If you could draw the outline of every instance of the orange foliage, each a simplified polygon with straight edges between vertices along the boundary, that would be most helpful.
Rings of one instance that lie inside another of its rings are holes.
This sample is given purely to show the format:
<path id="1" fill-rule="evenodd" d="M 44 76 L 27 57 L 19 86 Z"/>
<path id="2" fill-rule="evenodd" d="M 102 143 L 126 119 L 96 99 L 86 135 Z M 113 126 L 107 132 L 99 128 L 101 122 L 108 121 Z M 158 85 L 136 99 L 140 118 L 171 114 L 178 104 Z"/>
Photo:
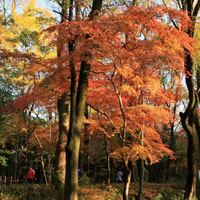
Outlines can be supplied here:
<path id="1" fill-rule="evenodd" d="M 45 30 L 51 40 L 49 47 L 54 47 L 57 45 L 58 31 L 59 33 L 59 40 L 67 46 L 69 42 L 73 42 L 75 49 L 71 56 L 67 50 L 58 60 L 54 58 L 46 60 L 42 58 L 37 58 L 32 55 L 9 53 L 2 50 L 0 54 L 1 58 L 15 57 L 22 60 L 25 58 L 31 62 L 26 68 L 24 73 L 28 76 L 32 75 L 35 82 L 28 90 L 27 94 L 15 101 L 11 107 L 23 108 L 33 101 L 37 102 L 38 106 L 56 103 L 56 101 L 64 91 L 69 90 L 70 71 L 69 60 L 72 55 L 77 72 L 80 70 L 80 64 L 83 59 L 90 63 L 92 67 L 90 85 L 88 97 L 88 102 L 96 111 L 100 112 L 100 116 L 94 115 L 90 122 L 90 131 L 94 133 L 93 129 L 98 129 L 110 138 L 118 134 L 121 139 L 121 143 L 120 148 L 116 150 L 115 155 L 131 157 L 134 159 L 141 158 L 150 160 L 151 163 L 156 162 L 165 155 L 172 156 L 172 152 L 163 144 L 160 135 L 162 131 L 163 125 L 168 123 L 173 117 L 169 109 L 165 108 L 166 103 L 175 102 L 175 96 L 171 90 L 162 89 L 160 81 L 160 70 L 174 70 L 178 73 L 184 71 L 184 48 L 193 51 L 193 47 L 194 41 L 183 31 L 190 28 L 191 22 L 185 12 L 179 12 L 172 9 L 159 6 L 147 7 L 130 6 L 116 14 L 111 16 L 103 15 L 97 19 L 88 21 L 77 21 L 67 22 L 53 26 Z M 175 20 L 180 28 L 179 30 L 170 25 L 172 19 Z M 37 73 L 43 73 L 43 80 L 39 80 Z M 113 133 L 105 129 L 110 126 L 113 128 Z M 62 63 L 62 68 L 57 67 Z M 87 35 L 91 37 L 84 37 Z"/>

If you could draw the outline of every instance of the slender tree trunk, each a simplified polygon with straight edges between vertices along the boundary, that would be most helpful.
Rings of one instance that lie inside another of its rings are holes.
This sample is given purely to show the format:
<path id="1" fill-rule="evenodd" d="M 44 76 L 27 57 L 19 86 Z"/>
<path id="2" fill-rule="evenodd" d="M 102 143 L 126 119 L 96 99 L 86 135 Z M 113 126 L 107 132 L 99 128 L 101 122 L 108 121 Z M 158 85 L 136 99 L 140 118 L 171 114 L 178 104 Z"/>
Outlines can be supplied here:
<path id="1" fill-rule="evenodd" d="M 14 177 L 13 177 L 15 181 L 17 178 L 18 164 L 18 151 L 19 143 L 17 145 L 16 151 L 14 155 L 14 175 L 13 173 Z M 19 139 L 17 140 L 19 141 Z"/>
<path id="2" fill-rule="evenodd" d="M 111 175 L 110 162 L 110 158 L 108 148 L 108 142 L 106 136 L 107 135 L 104 135 L 105 147 L 106 152 L 107 166 L 107 185 L 110 185 L 111 179 Z"/>
<path id="3" fill-rule="evenodd" d="M 48 140 L 49 144 L 47 155 L 47 162 L 48 160 L 47 165 L 48 181 L 51 185 L 52 183 L 52 171 L 51 160 L 50 151 L 51 147 L 52 135 L 52 112 L 49 112 L 49 142 Z"/>
<path id="4" fill-rule="evenodd" d="M 166 169 L 166 175 L 165 180 L 168 181 L 170 176 L 170 167 L 171 161 L 170 157 L 168 157 Z M 173 152 L 175 149 L 175 141 L 174 132 L 171 132 L 170 141 L 170 147 L 169 150 L 170 148 Z M 172 124 L 174 124 L 173 122 Z"/>
<path id="5" fill-rule="evenodd" d="M 141 200 L 143 199 L 143 192 L 144 178 L 144 162 L 140 157 L 139 162 L 139 185 L 138 198 L 136 199 Z"/>
<path id="6" fill-rule="evenodd" d="M 62 98 L 58 100 L 57 105 L 58 105 L 59 123 L 59 132 L 58 141 L 56 147 L 56 164 L 55 168 L 56 172 L 56 178 L 58 182 L 58 186 L 64 187 L 65 182 L 66 164 L 66 154 L 65 150 L 67 142 L 67 135 L 69 120 L 69 113 L 68 115 L 69 109 L 69 98 L 68 98 L 66 93 L 65 92 L 62 96 Z"/>
<path id="7" fill-rule="evenodd" d="M 128 200 L 129 193 L 129 189 L 131 181 L 131 171 L 130 164 L 127 159 L 125 160 L 123 160 L 124 170 L 124 183 L 123 196 L 123 200 Z"/>
<path id="8" fill-rule="evenodd" d="M 98 170 L 97 172 L 98 166 L 97 162 L 95 162 L 94 165 L 94 171 L 93 180 L 97 181 L 96 180 L 96 179 L 98 175 Z"/>
<path id="9" fill-rule="evenodd" d="M 56 146 L 56 152 L 55 171 L 56 179 L 55 181 L 57 189 L 62 189 L 64 188 L 66 172 L 66 154 L 65 150 L 67 142 L 67 134 L 69 127 L 69 97 L 67 97 L 67 92 L 64 92 L 61 97 L 57 102 L 57 106 L 59 119 L 59 131 L 58 140 Z M 59 60 L 64 54 L 65 50 L 64 48 L 65 42 L 63 42 L 60 38 L 62 37 L 62 33 L 59 29 L 59 32 L 57 42 L 57 50 L 58 66 L 58 70 L 62 70 L 64 66 L 63 67 L 63 63 L 60 63 Z M 61 19 L 60 23 L 66 22 L 68 5 L 68 0 L 63 0 L 61 4 L 60 3 L 61 9 Z M 66 82 L 67 80 L 66 77 L 61 77 L 65 79 Z"/>
<path id="10" fill-rule="evenodd" d="M 42 170 L 44 178 L 45 184 L 47 187 L 48 183 L 46 174 L 45 165 L 43 154 L 42 150 L 40 156 L 41 162 Z"/>
<path id="11" fill-rule="evenodd" d="M 51 159 L 48 153 L 47 158 L 47 171 L 46 169 L 48 176 L 48 183 L 52 184 L 52 170 L 51 163 Z"/>
<path id="12" fill-rule="evenodd" d="M 82 174 L 86 172 L 87 172 L 88 178 L 90 175 L 90 160 L 89 149 L 89 145 L 91 137 L 90 133 L 89 135 L 89 129 L 88 131 L 89 125 L 90 124 L 86 123 L 85 122 L 84 127 L 83 144 L 85 148 L 85 149 L 82 154 L 83 158 L 84 158 L 86 159 L 82 159 Z M 85 114 L 85 118 L 88 119 L 90 118 L 91 110 L 89 107 L 89 105 L 86 105 Z"/>
<path id="13" fill-rule="evenodd" d="M 171 122 L 170 135 L 170 145 L 169 149 L 172 149 L 170 150 L 175 151 L 175 144 L 174 129 L 174 122 Z M 170 165 L 171 161 L 169 156 L 167 161 L 166 176 L 166 181 L 170 180 L 169 179 L 170 173 Z M 176 111 L 177 105 L 175 103 L 173 111 L 174 117 L 176 113 Z M 174 119 L 175 121 L 175 118 Z"/>
<path id="14" fill-rule="evenodd" d="M 46 187 L 48 184 L 47 178 L 46 174 L 45 165 L 43 153 L 43 149 L 42 145 L 35 132 L 33 132 L 34 134 L 34 136 L 36 140 L 38 143 L 40 150 L 40 156 L 42 169 L 45 183 Z"/>

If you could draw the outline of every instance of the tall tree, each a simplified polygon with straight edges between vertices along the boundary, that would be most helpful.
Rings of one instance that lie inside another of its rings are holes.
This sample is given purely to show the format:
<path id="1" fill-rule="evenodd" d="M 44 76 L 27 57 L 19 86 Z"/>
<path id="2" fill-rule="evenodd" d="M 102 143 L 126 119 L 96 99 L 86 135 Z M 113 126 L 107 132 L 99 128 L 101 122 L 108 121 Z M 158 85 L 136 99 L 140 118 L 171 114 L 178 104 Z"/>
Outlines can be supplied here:
<path id="1" fill-rule="evenodd" d="M 67 141 L 66 153 L 67 157 L 66 174 L 66 184 L 65 188 L 66 200 L 78 200 L 78 169 L 79 153 L 80 145 L 81 131 L 86 104 L 86 99 L 88 88 L 88 83 L 90 72 L 91 64 L 86 61 L 90 55 L 88 52 L 82 52 L 85 54 L 80 66 L 80 70 L 79 77 L 78 86 L 76 89 L 76 72 L 72 56 L 70 59 L 70 67 L 71 77 L 70 100 L 70 107 L 71 105 L 70 114 L 70 123 L 68 136 Z M 101 9 L 103 0 L 93 0 L 92 9 L 89 15 L 89 20 L 93 20 L 99 13 Z M 69 54 L 73 55 L 72 53 L 75 47 L 73 42 L 69 42 Z M 72 18 L 72 12 L 70 8 L 69 18 Z M 73 0 L 70 1 L 70 6 L 73 6 Z M 90 37 L 89 35 L 85 35 L 86 39 Z"/>
<path id="2" fill-rule="evenodd" d="M 185 59 L 184 63 L 185 71 L 185 81 L 188 93 L 188 98 L 189 98 L 187 107 L 184 112 L 179 113 L 181 119 L 181 123 L 187 135 L 188 140 L 187 153 L 187 177 L 186 182 L 185 193 L 184 197 L 187 199 L 191 199 L 196 198 L 196 180 L 197 172 L 199 168 L 200 138 L 198 131 L 200 129 L 199 118 L 197 111 L 197 108 L 199 104 L 199 85 L 195 83 L 198 82 L 199 76 L 198 74 L 196 78 L 196 70 L 198 71 L 195 66 L 194 56 L 192 56 L 188 48 L 185 48 Z M 194 38 L 195 33 L 195 29 L 197 26 L 197 17 L 199 12 L 200 6 L 200 1 L 198 0 L 197 1 L 191 0 L 182 1 L 176 0 L 179 9 L 185 11 L 190 18 L 192 23 L 189 29 L 185 30 L 189 37 Z M 177 29 L 178 27 L 174 20 L 173 23 Z M 165 5 L 167 4 L 163 1 Z"/>
<path id="3" fill-rule="evenodd" d="M 56 184 L 58 181 L 58 185 L 61 185 L 61 188 L 64 188 L 65 181 L 66 165 L 66 154 L 65 150 L 67 142 L 67 133 L 69 125 L 69 99 L 67 95 L 68 91 L 64 91 L 60 98 L 58 99 L 57 103 L 57 107 L 59 119 L 59 132 L 58 139 L 56 147 L 56 162 L 55 166 L 56 174 Z M 63 70 L 64 67 L 63 63 L 59 61 L 60 57 L 62 57 L 63 56 L 65 52 L 64 47 L 65 49 L 65 44 L 60 37 L 62 37 L 62 33 L 58 30 L 57 47 L 58 68 L 58 70 Z M 60 24 L 64 23 L 67 19 L 68 15 L 68 0 L 62 0 L 60 4 L 61 10 L 60 16 L 61 18 Z M 67 81 L 67 76 L 65 78 L 66 80 L 63 81 Z"/>
<path id="4" fill-rule="evenodd" d="M 87 21 L 79 20 L 80 9 L 77 1 L 70 0 L 69 8 L 68 21 L 64 23 L 51 27 L 48 31 L 55 30 L 60 34 L 59 42 L 62 41 L 66 45 L 60 47 L 65 49 L 67 53 L 63 57 L 61 53 L 58 62 L 58 56 L 54 59 L 42 60 L 42 58 L 38 59 L 29 54 L 19 54 L 2 52 L 1 57 L 15 56 L 19 60 L 25 58 L 30 62 L 27 64 L 29 71 L 29 76 L 34 70 L 34 74 L 41 70 L 44 74 L 43 77 L 48 74 L 48 78 L 29 90 L 24 98 L 31 102 L 37 94 L 41 94 L 37 100 L 40 107 L 46 98 L 46 103 L 51 103 L 60 98 L 63 93 L 67 91 L 66 80 L 71 80 L 70 95 L 70 121 L 66 152 L 67 157 L 65 195 L 67 200 L 74 200 L 78 199 L 78 164 L 81 130 L 85 109 L 85 105 L 88 88 L 88 79 L 93 65 L 95 74 L 92 78 L 92 82 L 101 88 L 98 95 L 102 94 L 103 100 L 100 98 L 94 100 L 93 103 L 98 100 L 101 101 L 98 105 L 105 112 L 107 117 L 105 121 L 113 128 L 115 134 L 119 135 L 119 141 L 118 155 L 120 155 L 124 165 L 124 170 L 125 178 L 123 199 L 127 200 L 128 196 L 131 172 L 130 162 L 138 159 L 149 160 L 156 163 L 163 156 L 171 153 L 162 142 L 159 133 L 161 124 L 167 123 L 171 115 L 163 105 L 173 97 L 169 90 L 163 90 L 160 86 L 160 80 L 159 73 L 161 65 L 166 70 L 171 69 L 181 73 L 183 61 L 182 60 L 183 52 L 182 45 L 189 50 L 190 45 L 190 41 L 185 33 L 175 29 L 169 25 L 163 25 L 162 21 L 169 20 L 171 25 L 171 19 L 175 18 L 183 28 L 188 28 L 188 21 L 184 24 L 185 15 L 159 6 L 141 8 L 139 7 L 121 7 L 113 13 L 98 17 L 103 1 L 97 0 L 93 0 L 92 8 Z M 50 80 L 57 80 L 56 85 L 51 83 L 46 90 L 46 87 Z M 50 35 L 53 44 L 55 44 L 55 35 Z M 76 16 L 74 16 L 74 4 L 76 7 Z M 56 63 L 63 62 L 63 66 Z M 67 75 L 68 79 L 61 79 Z M 65 74 L 65 70 L 68 70 L 68 74 Z"/>
<path id="5" fill-rule="evenodd" d="M 199 132 L 200 128 L 199 117 L 197 112 L 197 108 L 199 103 L 199 85 L 196 91 L 195 79 L 194 62 L 193 58 L 191 54 L 187 48 L 185 48 L 185 60 L 184 64 L 185 68 L 185 80 L 188 92 L 189 101 L 186 110 L 182 113 L 180 111 L 180 116 L 182 125 L 186 133 L 188 138 L 187 159 L 187 178 L 185 192 L 185 198 L 191 199 L 196 198 L 196 182 L 197 172 L 199 168 L 200 138 Z M 195 30 L 195 26 L 197 22 L 197 16 L 199 12 L 200 6 L 200 1 L 193 1 L 187 0 L 185 1 L 178 1 L 179 5 L 180 5 L 182 10 L 186 11 L 188 16 L 189 16 L 193 23 L 192 27 L 185 32 L 193 39 Z"/>
<path id="6" fill-rule="evenodd" d="M 128 7 L 126 12 L 121 15 L 112 16 L 104 25 L 100 26 L 104 34 L 104 38 L 99 39 L 98 45 L 102 48 L 101 59 L 97 57 L 93 57 L 93 62 L 99 67 L 97 71 L 94 71 L 94 75 L 91 81 L 91 88 L 88 101 L 105 119 L 104 126 L 113 127 L 113 135 L 119 135 L 119 144 L 114 155 L 121 158 L 124 166 L 124 183 L 123 200 L 128 199 L 131 171 L 131 163 L 139 159 L 144 160 L 149 160 L 152 162 L 158 162 L 161 157 L 171 153 L 161 141 L 160 133 L 162 132 L 163 124 L 168 123 L 170 118 L 170 113 L 168 109 L 164 108 L 167 102 L 171 102 L 173 96 L 170 90 L 165 90 L 161 85 L 159 73 L 161 69 L 169 70 L 171 69 L 179 71 L 183 69 L 183 53 L 181 37 L 191 39 L 183 32 L 179 32 L 179 38 L 176 37 L 176 29 L 169 26 L 163 26 L 160 22 L 160 17 L 154 13 L 156 12 L 168 14 L 170 19 L 173 18 L 172 13 L 179 15 L 176 11 L 159 7 L 155 8 L 150 7 L 146 8 L 132 7 Z M 141 188 L 138 198 L 142 200 L 142 181 Z M 179 22 L 184 19 L 180 16 Z M 170 43 L 168 36 L 173 40 Z M 154 26 L 148 25 L 148 23 L 154 24 Z M 141 39 L 141 35 L 147 39 Z M 171 51 L 172 45 L 175 51 Z M 176 44 L 176 51 L 174 48 L 174 44 Z M 98 127 L 100 131 L 103 127 Z M 96 98 L 97 95 L 102 98 Z M 141 170 L 141 179 L 143 175 Z M 174 63 L 177 63 L 175 68 Z"/>

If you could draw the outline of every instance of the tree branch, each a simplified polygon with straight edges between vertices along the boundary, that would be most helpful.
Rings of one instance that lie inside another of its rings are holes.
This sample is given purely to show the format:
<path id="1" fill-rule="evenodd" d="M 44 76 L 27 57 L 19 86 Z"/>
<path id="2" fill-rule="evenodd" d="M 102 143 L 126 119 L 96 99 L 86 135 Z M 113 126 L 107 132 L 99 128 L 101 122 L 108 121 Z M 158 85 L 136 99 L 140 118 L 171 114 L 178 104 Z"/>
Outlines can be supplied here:
<path id="1" fill-rule="evenodd" d="M 58 11 L 54 10 L 51 10 L 54 12 L 58 14 L 67 20 L 69 19 L 62 13 Z"/>
<path id="2" fill-rule="evenodd" d="M 108 115 L 102 111 L 99 110 L 99 108 L 97 108 L 91 105 L 92 104 L 86 104 L 89 106 L 94 110 L 99 113 L 106 117 L 113 127 L 113 128 L 117 129 L 116 128 L 112 121 Z"/>

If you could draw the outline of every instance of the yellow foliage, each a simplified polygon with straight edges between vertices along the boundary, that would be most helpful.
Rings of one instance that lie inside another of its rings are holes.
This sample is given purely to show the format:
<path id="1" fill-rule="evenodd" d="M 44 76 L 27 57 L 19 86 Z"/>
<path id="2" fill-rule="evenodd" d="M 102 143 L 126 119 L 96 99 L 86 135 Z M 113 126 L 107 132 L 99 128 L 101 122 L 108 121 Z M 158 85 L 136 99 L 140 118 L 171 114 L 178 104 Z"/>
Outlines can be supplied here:
<path id="1" fill-rule="evenodd" d="M 44 34 L 45 33 L 41 34 L 42 29 L 46 28 L 54 23 L 53 17 L 48 10 L 44 8 L 36 7 L 36 0 L 23 0 L 21 6 L 22 4 L 22 9 L 16 8 L 15 4 L 12 4 L 10 8 L 11 15 L 10 18 L 9 25 L 5 25 L 1 23 L 0 28 L 0 38 L 1 48 L 14 52 L 19 51 L 23 53 L 33 53 L 39 57 L 50 59 L 48 58 L 56 58 L 56 49 L 50 48 L 52 49 L 45 52 L 41 50 L 41 47 L 46 46 L 47 47 L 49 40 L 45 38 Z M 20 61 L 13 59 L 9 59 L 9 62 L 7 62 L 7 66 L 5 65 L 5 69 L 1 72 L 5 74 L 5 77 L 9 78 L 10 74 L 10 71 L 17 72 L 14 78 L 13 77 L 9 80 L 15 84 L 22 88 L 31 86 L 37 82 L 37 79 L 33 76 L 40 72 L 41 68 L 32 65 L 33 71 L 32 69 L 33 73 L 28 76 L 26 73 L 28 69 L 27 70 L 27 66 L 31 63 L 26 63 L 26 60 Z M 4 16 L 2 16 L 0 20 L 4 20 Z M 20 71 L 24 73 L 19 74 Z M 10 67 L 10 66 L 12 66 L 12 71 Z M 8 69 L 6 67 L 9 66 Z"/>

